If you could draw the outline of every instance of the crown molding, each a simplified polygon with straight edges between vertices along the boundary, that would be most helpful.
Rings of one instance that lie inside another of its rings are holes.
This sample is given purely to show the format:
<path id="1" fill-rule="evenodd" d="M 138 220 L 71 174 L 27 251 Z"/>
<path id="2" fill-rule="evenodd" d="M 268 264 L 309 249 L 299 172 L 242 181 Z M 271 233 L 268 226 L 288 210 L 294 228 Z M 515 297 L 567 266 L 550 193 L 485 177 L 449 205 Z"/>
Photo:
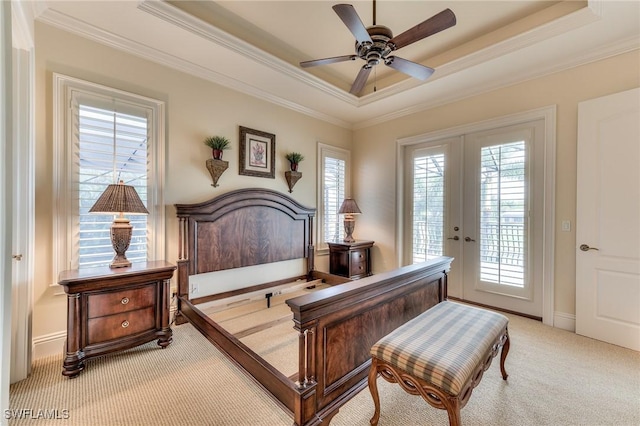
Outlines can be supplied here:
<path id="1" fill-rule="evenodd" d="M 46 9 L 37 17 L 38 21 L 110 47 L 203 79 L 251 96 L 344 128 L 351 128 L 351 124 L 345 121 L 290 101 L 202 66 L 112 33 L 101 29 L 52 9 Z"/>
<path id="2" fill-rule="evenodd" d="M 515 36 L 440 66 L 428 82 L 424 83 L 410 78 L 362 97 L 356 97 L 260 49 L 185 12 L 166 2 L 155 0 L 145 0 L 137 7 L 175 25 L 273 69 L 351 105 L 358 107 L 366 106 L 422 85 L 427 85 L 437 80 L 538 43 L 573 30 L 601 19 L 602 2 L 590 0 L 587 7 Z M 468 93 L 457 93 L 443 100 L 435 101 L 398 110 L 383 116 L 360 122 L 351 127 L 355 128 L 369 127 L 382 121 L 387 121 L 429 108 L 451 102 L 481 93 L 492 89 L 479 87 Z M 531 77 L 513 78 L 507 83 L 501 82 L 493 87 L 498 88 Z M 545 71 L 541 75 L 549 73 Z"/>
<path id="3" fill-rule="evenodd" d="M 571 31 L 601 19 L 601 2 L 590 2 L 589 6 L 517 35 L 437 67 L 436 71 L 426 83 L 410 78 L 362 97 L 359 105 L 366 105 L 424 84 L 428 84 L 441 78 L 492 60 L 513 52 L 533 45 L 554 37 Z M 596 3 L 592 8 L 590 3 Z"/>
<path id="4" fill-rule="evenodd" d="M 353 129 L 361 129 L 444 105 L 513 85 L 532 80 L 608 58 L 640 49 L 640 40 L 634 36 L 629 38 L 606 45 L 578 56 L 568 57 L 562 62 L 557 62 L 541 68 L 527 70 L 521 73 L 515 74 L 510 79 L 504 79 L 483 85 L 476 86 L 471 90 L 454 92 L 449 96 L 438 98 L 387 114 L 353 124 Z"/>
<path id="5" fill-rule="evenodd" d="M 299 104 L 203 66 L 99 28 L 49 8 L 38 11 L 36 19 L 63 30 L 168 67 L 212 82 L 256 98 L 347 129 L 361 129 L 501 88 L 554 73 L 640 48 L 640 43 L 635 37 L 613 43 L 580 55 L 567 57 L 560 61 L 512 74 L 509 78 L 477 85 L 471 88 L 452 91 L 432 99 L 352 124 L 342 119 Z M 602 19 L 603 1 L 589 1 L 587 7 L 509 39 L 440 66 L 428 82 L 424 83 L 412 79 L 408 79 L 360 98 L 334 86 L 291 64 L 273 56 L 163 1 L 145 0 L 138 5 L 139 9 L 164 21 L 221 46 L 342 101 L 355 108 L 366 106 L 422 85 L 427 86 L 443 78 L 499 58 Z"/>
<path id="6" fill-rule="evenodd" d="M 138 5 L 139 9 L 166 21 L 174 25 L 259 63 L 263 64 L 276 71 L 298 80 L 354 106 L 358 105 L 358 98 L 316 77 L 311 74 L 256 47 L 218 28 L 191 15 L 164 1 L 152 0 L 146 0 Z"/>

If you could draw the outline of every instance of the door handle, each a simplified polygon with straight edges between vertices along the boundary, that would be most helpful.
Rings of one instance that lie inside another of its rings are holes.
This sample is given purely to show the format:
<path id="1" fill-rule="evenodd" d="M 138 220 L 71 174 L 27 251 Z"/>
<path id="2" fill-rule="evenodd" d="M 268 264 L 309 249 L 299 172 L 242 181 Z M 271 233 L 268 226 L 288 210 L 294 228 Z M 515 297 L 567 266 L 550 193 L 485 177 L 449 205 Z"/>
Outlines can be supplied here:
<path id="1" fill-rule="evenodd" d="M 586 244 L 582 244 L 579 246 L 580 250 L 585 251 L 585 252 L 591 250 L 596 250 L 598 251 L 599 249 L 594 247 L 590 247 L 590 246 Z"/>
<path id="2" fill-rule="evenodd" d="M 449 240 L 453 240 L 458 241 L 459 239 L 459 237 L 457 236 L 452 237 L 446 238 Z"/>
<path id="3" fill-rule="evenodd" d="M 465 237 L 464 241 L 465 240 L 467 242 L 475 242 L 475 239 L 471 239 L 470 237 Z"/>

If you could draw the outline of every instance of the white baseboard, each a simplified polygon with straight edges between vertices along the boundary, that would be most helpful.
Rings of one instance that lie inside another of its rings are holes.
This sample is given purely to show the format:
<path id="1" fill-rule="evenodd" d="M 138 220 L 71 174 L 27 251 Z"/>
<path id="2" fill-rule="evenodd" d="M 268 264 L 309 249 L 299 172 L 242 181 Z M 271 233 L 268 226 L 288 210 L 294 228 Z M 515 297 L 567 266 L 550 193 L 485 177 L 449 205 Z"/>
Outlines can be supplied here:
<path id="1" fill-rule="evenodd" d="M 554 314 L 554 327 L 562 329 L 573 332 L 575 332 L 575 315 L 556 311 Z"/>
<path id="2" fill-rule="evenodd" d="M 52 333 L 47 335 L 34 337 L 32 341 L 33 345 L 32 359 L 34 360 L 52 355 L 57 355 L 63 353 L 66 337 L 66 331 L 59 331 L 61 332 Z"/>

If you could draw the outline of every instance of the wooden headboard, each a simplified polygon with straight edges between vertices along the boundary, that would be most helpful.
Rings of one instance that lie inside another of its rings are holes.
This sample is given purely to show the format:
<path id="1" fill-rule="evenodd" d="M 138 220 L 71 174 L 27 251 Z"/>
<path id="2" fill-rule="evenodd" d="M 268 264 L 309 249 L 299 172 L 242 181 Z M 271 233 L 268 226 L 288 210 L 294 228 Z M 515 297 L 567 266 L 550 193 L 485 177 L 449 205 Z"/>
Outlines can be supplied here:
<path id="1" fill-rule="evenodd" d="M 223 194 L 208 201 L 196 204 L 176 204 L 175 208 L 179 219 L 179 246 L 178 251 L 179 261 L 188 261 L 188 275 L 204 273 L 294 259 L 307 258 L 307 274 L 314 269 L 313 256 L 314 252 L 312 232 L 315 210 L 301 205 L 287 195 L 269 189 L 240 189 Z"/>

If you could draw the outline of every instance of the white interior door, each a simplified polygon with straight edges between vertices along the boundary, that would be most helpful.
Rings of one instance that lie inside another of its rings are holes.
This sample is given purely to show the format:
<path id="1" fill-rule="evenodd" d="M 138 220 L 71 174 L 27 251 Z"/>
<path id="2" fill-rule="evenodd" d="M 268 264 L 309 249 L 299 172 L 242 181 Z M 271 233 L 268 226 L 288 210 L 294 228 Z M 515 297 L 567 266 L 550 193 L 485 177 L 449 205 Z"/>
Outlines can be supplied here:
<path id="1" fill-rule="evenodd" d="M 640 349 L 640 88 L 580 103 L 578 110 L 578 147 L 576 239 L 576 333 L 636 350 Z"/>

